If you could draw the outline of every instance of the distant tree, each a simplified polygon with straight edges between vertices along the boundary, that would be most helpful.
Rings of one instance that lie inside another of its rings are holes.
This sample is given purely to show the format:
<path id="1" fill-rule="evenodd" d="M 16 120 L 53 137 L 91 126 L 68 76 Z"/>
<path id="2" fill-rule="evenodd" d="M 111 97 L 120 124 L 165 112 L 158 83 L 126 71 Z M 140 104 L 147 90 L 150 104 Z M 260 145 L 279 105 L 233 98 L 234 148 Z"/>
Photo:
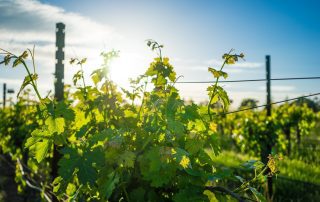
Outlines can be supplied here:
<path id="1" fill-rule="evenodd" d="M 187 105 L 191 105 L 195 103 L 193 99 L 189 98 L 190 99 L 183 99 L 184 103 Z"/>
<path id="2" fill-rule="evenodd" d="M 241 103 L 239 108 L 248 108 L 257 107 L 257 104 L 259 101 L 255 99 L 251 98 L 247 98 L 243 99 Z"/>
<path id="3" fill-rule="evenodd" d="M 319 103 L 318 99 L 314 99 L 314 100 L 306 98 L 300 98 L 294 102 L 297 106 L 303 106 L 305 104 L 315 112 L 318 112 L 320 109 L 320 101 Z"/>

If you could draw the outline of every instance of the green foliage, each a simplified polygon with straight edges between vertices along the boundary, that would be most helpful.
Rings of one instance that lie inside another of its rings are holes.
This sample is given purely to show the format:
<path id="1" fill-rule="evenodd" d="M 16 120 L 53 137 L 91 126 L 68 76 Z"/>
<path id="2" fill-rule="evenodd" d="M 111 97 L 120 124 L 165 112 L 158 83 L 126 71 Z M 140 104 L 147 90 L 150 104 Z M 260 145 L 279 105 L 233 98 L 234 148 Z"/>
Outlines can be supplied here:
<path id="1" fill-rule="evenodd" d="M 298 199 L 311 201 L 319 198 L 318 192 L 320 184 L 320 170 L 318 164 L 314 163 L 306 163 L 301 160 L 291 159 L 285 156 L 282 160 L 278 162 L 278 168 L 280 173 L 275 176 L 273 181 L 275 184 L 275 195 L 274 200 L 294 200 Z M 244 168 L 242 162 L 246 161 L 249 162 L 255 162 L 249 159 L 256 159 L 256 157 L 253 157 L 246 154 L 242 154 L 238 152 L 230 151 L 223 151 L 220 155 L 212 158 L 216 165 L 225 166 L 233 169 L 235 173 L 240 173 L 245 176 L 247 169 L 242 169 Z"/>
<path id="2" fill-rule="evenodd" d="M 64 101 L 58 102 L 48 97 L 41 99 L 35 79 L 24 61 L 28 55 L 24 53 L 20 56 L 16 56 L 8 52 L 4 63 L 9 64 L 8 60 L 15 58 L 14 66 L 21 64 L 25 67 L 28 74 L 21 88 L 22 93 L 25 85 L 31 85 L 37 94 L 38 101 L 31 105 L 32 112 L 26 110 L 21 112 L 33 115 L 22 121 L 33 123 L 32 127 L 26 129 L 21 137 L 24 141 L 19 145 L 11 144 L 7 150 L 21 156 L 21 149 L 25 147 L 23 153 L 34 156 L 26 159 L 28 165 L 32 165 L 31 174 L 42 172 L 48 174 L 54 145 L 58 148 L 61 155 L 58 172 L 59 176 L 55 179 L 45 179 L 38 184 L 45 194 L 55 195 L 59 200 L 72 201 L 187 201 L 203 201 L 228 200 L 235 196 L 242 197 L 251 197 L 250 190 L 257 197 L 261 197 L 253 187 L 249 187 L 249 182 L 256 181 L 256 177 L 250 180 L 235 175 L 227 169 L 216 170 L 213 158 L 221 152 L 217 137 L 217 119 L 212 116 L 212 105 L 220 103 L 225 111 L 230 103 L 227 93 L 217 82 L 220 77 L 227 78 L 227 73 L 222 71 L 225 64 L 231 64 L 237 61 L 238 57 L 243 58 L 243 54 L 238 55 L 229 53 L 223 56 L 224 62 L 219 70 L 208 68 L 216 82 L 208 88 L 209 95 L 208 114 L 203 114 L 200 107 L 196 104 L 186 105 L 180 97 L 178 90 L 174 86 L 177 79 L 175 71 L 168 58 L 161 55 L 163 46 L 152 40 L 148 40 L 147 44 L 153 51 L 157 51 L 158 56 L 151 63 L 144 74 L 131 81 L 131 89 L 122 89 L 122 94 L 119 89 L 110 79 L 107 73 L 112 59 L 118 56 L 118 52 L 114 51 L 102 54 L 103 62 L 102 66 L 90 75 L 95 86 L 86 85 L 83 70 L 86 59 L 71 59 L 70 64 L 76 64 L 79 70 L 73 78 L 73 84 L 78 87 L 74 93 L 68 93 Z M 224 181 L 233 179 L 237 181 L 239 188 L 222 193 L 210 193 L 205 191 L 208 185 L 215 186 Z M 10 143 L 10 139 L 5 131 L 13 126 L 1 127 L 0 135 Z M 147 91 L 147 81 L 151 81 L 152 89 Z M 23 128 L 27 125 L 22 122 L 19 126 Z M 10 151 L 12 146 L 17 151 Z M 254 168 L 257 173 L 259 168 Z M 12 109 L 6 109 L 10 113 Z"/>
<path id="3" fill-rule="evenodd" d="M 37 74 L 31 74 L 31 76 L 26 76 L 17 95 L 17 97 L 19 96 L 21 92 L 27 85 L 31 84 L 31 82 L 37 80 L 38 76 Z"/>
<path id="4" fill-rule="evenodd" d="M 306 163 L 300 160 L 290 159 L 285 157 L 280 161 L 278 163 L 278 168 L 280 172 L 278 175 L 279 177 L 283 177 L 294 180 L 307 182 L 316 184 L 320 185 L 320 179 L 319 181 L 320 171 L 319 167 L 316 163 L 310 164 L 311 163 Z M 217 164 L 225 166 L 232 168 L 247 169 L 255 169 L 253 167 L 248 166 L 253 163 L 260 161 L 255 160 L 251 160 L 257 157 L 253 157 L 246 154 L 242 154 L 231 151 L 223 151 L 220 155 L 213 158 L 213 161 Z"/>
<path id="5" fill-rule="evenodd" d="M 219 120 L 219 123 L 223 129 L 222 133 L 230 135 L 229 137 L 235 142 L 236 149 L 250 154 L 251 155 L 257 155 L 263 150 L 262 146 L 267 142 L 273 144 L 273 152 L 289 156 L 297 156 L 303 158 L 297 153 L 302 152 L 298 149 L 302 149 L 302 139 L 305 137 L 310 135 L 311 131 L 315 128 L 318 118 L 311 108 L 306 105 L 307 104 L 300 106 L 295 103 L 290 104 L 286 103 L 278 107 L 272 108 L 272 116 L 268 117 L 265 110 L 259 111 L 246 111 L 235 114 L 231 114 L 226 117 L 225 120 Z M 245 104 L 248 100 L 244 100 Z"/>
<path id="6" fill-rule="evenodd" d="M 211 108 L 216 104 L 221 103 L 224 111 L 228 110 L 229 104 L 230 106 L 230 101 L 228 96 L 225 90 L 220 86 L 217 84 L 221 76 L 225 79 L 229 76 L 226 72 L 222 71 L 225 65 L 228 64 L 235 64 L 238 60 L 238 58 L 244 58 L 244 54 L 242 52 L 240 55 L 234 54 L 230 54 L 235 50 L 231 49 L 228 53 L 224 54 L 222 57 L 224 61 L 222 65 L 219 70 L 217 70 L 211 67 L 208 67 L 208 71 L 212 74 L 215 79 L 215 83 L 207 88 L 208 93 L 209 97 L 209 102 L 207 108 L 207 112 L 210 118 L 210 121 L 213 121 L 212 110 Z"/>
<path id="7" fill-rule="evenodd" d="M 239 108 L 246 108 L 244 109 L 249 108 L 253 108 L 257 107 L 258 100 L 252 99 L 253 98 L 248 98 L 243 100 L 242 100 Z"/>

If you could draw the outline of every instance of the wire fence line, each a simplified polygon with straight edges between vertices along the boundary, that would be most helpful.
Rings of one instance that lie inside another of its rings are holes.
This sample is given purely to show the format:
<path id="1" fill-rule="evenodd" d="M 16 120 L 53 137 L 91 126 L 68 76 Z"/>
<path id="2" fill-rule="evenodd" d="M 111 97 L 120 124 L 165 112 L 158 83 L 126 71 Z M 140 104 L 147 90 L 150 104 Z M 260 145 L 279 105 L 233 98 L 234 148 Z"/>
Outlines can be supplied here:
<path id="1" fill-rule="evenodd" d="M 294 80 L 311 80 L 320 79 L 320 77 L 293 77 L 291 78 L 279 78 L 269 79 L 272 81 L 277 81 Z M 243 80 L 234 80 L 218 81 L 220 83 L 233 83 L 250 82 L 256 82 L 267 81 L 267 79 L 245 79 Z M 198 84 L 205 83 L 216 83 L 213 81 L 177 81 L 176 84 L 186 84 L 190 83 L 191 84 L 195 84 L 200 83 Z"/>
<path id="2" fill-rule="evenodd" d="M 315 93 L 309 95 L 297 97 L 289 99 L 279 101 L 268 104 L 261 105 L 253 107 L 247 108 L 242 109 L 229 112 L 222 113 L 216 116 L 221 116 L 231 114 L 245 111 L 263 107 L 271 106 L 273 105 L 291 101 L 309 97 L 320 95 L 320 93 Z M 283 78 L 279 78 L 269 79 L 272 81 L 277 81 L 296 80 L 311 80 L 320 79 L 320 76 L 316 76 L 314 77 L 293 77 Z M 238 80 L 220 81 L 217 82 L 221 83 L 232 83 L 251 82 L 256 82 L 267 81 L 267 79 L 248 79 L 244 80 Z M 183 84 L 208 83 L 216 83 L 213 81 L 177 81 L 176 84 Z"/>
<path id="3" fill-rule="evenodd" d="M 250 110 L 259 108 L 263 107 L 270 106 L 277 104 L 283 103 L 291 101 L 305 98 L 315 96 L 320 95 L 320 91 L 319 93 L 315 93 L 304 96 L 297 97 L 289 99 L 279 101 L 270 103 L 270 104 L 259 105 L 254 107 L 246 108 L 233 111 L 227 112 L 222 113 L 215 116 L 222 116 L 230 114 L 237 113 Z"/>
<path id="4" fill-rule="evenodd" d="M 279 101 L 268 104 L 261 105 L 249 108 L 246 108 L 229 112 L 222 113 L 217 116 L 229 115 L 228 114 L 236 113 L 240 112 L 254 109 L 264 107 L 271 106 L 273 105 L 291 101 L 303 98 L 305 98 L 320 95 L 320 93 L 315 93 L 309 95 L 297 97 L 289 99 Z M 320 79 L 320 76 L 315 76 L 313 77 L 293 77 L 281 78 L 277 78 L 269 79 L 272 81 L 277 81 L 296 80 L 313 80 Z M 220 81 L 217 82 L 221 83 L 233 83 L 252 82 L 256 82 L 267 81 L 267 79 L 245 79 L 241 80 L 234 80 Z M 177 81 L 173 83 L 176 84 L 199 84 L 204 83 L 202 84 L 208 83 L 206 84 L 212 83 L 216 83 L 213 81 Z"/>

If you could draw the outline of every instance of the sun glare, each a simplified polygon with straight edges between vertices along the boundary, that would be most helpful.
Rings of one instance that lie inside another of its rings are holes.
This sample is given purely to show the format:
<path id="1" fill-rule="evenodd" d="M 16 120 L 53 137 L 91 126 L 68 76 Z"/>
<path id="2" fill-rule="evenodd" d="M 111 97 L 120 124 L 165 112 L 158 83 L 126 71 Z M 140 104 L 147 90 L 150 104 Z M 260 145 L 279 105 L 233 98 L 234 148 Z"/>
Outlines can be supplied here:
<path id="1" fill-rule="evenodd" d="M 129 59 L 122 56 L 116 58 L 114 58 L 110 65 L 110 78 L 115 82 L 118 84 L 125 84 L 129 78 L 130 76 L 130 63 Z"/>
<path id="2" fill-rule="evenodd" d="M 145 66 L 145 58 L 140 57 L 137 54 L 128 52 L 120 52 L 119 57 L 114 58 L 110 64 L 110 77 L 114 82 L 122 87 L 129 86 L 129 78 L 134 78 L 143 73 L 143 70 Z"/>

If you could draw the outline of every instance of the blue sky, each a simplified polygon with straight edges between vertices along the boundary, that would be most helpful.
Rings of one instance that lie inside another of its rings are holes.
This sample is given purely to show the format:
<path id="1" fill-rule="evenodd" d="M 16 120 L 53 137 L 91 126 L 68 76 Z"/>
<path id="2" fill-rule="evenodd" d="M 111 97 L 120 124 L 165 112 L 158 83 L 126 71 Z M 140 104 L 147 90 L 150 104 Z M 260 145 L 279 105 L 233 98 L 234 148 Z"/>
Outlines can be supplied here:
<path id="1" fill-rule="evenodd" d="M 276 0 L 216 1 L 148 0 L 131 1 L 127 0 L 96 0 L 86 1 L 72 0 L 66 1 L 60 0 L 44 1 L 20 0 L 0 0 L 0 43 L 0 47 L 18 51 L 36 44 L 36 49 L 39 53 L 38 65 L 44 68 L 39 70 L 41 86 L 43 91 L 53 88 L 54 54 L 54 23 L 60 20 L 66 23 L 66 57 L 88 57 L 87 75 L 100 64 L 99 53 L 104 50 L 119 49 L 121 57 L 112 70 L 114 78 L 120 85 L 127 85 L 126 78 L 143 73 L 154 54 L 149 51 L 145 44 L 145 40 L 151 38 L 165 45 L 164 53 L 171 58 L 178 74 L 184 75 L 183 81 L 206 81 L 212 79 L 206 70 L 208 66 L 218 67 L 221 61 L 221 55 L 232 48 L 246 55 L 246 60 L 239 65 L 227 67 L 226 70 L 230 75 L 229 79 L 253 79 L 265 77 L 265 54 L 271 54 L 272 78 L 287 77 L 320 76 L 319 48 L 320 44 L 320 14 L 317 10 L 320 6 L 319 1 L 303 0 L 298 1 L 290 0 L 274 1 Z M 319 92 L 320 80 L 296 81 L 272 82 L 272 96 L 274 101 L 312 93 Z M 224 85 L 237 106 L 242 98 L 249 97 L 259 99 L 261 104 L 265 102 L 265 83 L 232 84 Z M 206 98 L 206 84 L 179 84 L 182 96 L 199 101 Z M 0 68 L 0 82 L 6 81 L 16 88 L 24 72 L 19 70 L 5 70 Z M 76 68 L 66 66 L 66 82 L 71 81 L 71 76 Z"/>

